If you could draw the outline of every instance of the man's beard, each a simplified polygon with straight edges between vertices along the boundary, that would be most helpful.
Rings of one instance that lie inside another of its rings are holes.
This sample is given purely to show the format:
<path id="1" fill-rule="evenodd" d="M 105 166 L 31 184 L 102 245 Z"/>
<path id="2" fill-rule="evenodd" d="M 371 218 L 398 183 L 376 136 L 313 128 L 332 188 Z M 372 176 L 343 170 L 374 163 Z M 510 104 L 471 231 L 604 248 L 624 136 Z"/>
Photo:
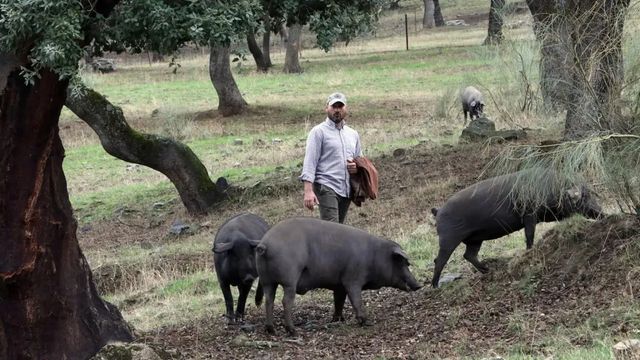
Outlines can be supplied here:
<path id="1" fill-rule="evenodd" d="M 329 119 L 333 121 L 333 122 L 337 124 L 343 121 L 344 120 L 344 116 L 342 114 L 336 113 L 335 114 L 329 115 Z"/>

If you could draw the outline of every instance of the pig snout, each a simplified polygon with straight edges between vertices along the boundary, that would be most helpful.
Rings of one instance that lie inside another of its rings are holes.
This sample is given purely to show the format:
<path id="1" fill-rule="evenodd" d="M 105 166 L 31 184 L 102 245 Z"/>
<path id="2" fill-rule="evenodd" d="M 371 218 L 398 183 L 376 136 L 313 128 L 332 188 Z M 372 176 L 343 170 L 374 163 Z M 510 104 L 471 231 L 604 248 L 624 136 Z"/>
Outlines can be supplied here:
<path id="1" fill-rule="evenodd" d="M 407 291 L 407 292 L 419 290 L 422 286 L 409 271 L 407 268 L 406 273 L 403 279 L 403 286 L 402 290 Z"/>

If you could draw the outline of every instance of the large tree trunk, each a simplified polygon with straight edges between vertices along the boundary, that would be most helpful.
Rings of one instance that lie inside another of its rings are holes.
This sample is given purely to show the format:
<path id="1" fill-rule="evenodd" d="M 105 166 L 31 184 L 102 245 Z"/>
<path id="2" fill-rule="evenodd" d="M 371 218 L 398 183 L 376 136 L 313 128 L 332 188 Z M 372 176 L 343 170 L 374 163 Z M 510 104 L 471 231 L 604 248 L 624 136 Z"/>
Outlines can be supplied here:
<path id="1" fill-rule="evenodd" d="M 270 55 L 270 48 L 271 26 L 271 20 L 268 14 L 264 14 L 263 21 L 265 31 L 263 35 L 262 42 L 262 47 L 263 57 L 265 61 L 267 67 L 273 67 L 272 61 Z"/>
<path id="2" fill-rule="evenodd" d="M 224 198 L 223 189 L 219 189 L 210 179 L 205 167 L 188 146 L 168 138 L 155 135 L 139 133 L 129 126 L 120 108 L 110 103 L 105 97 L 91 89 L 83 88 L 79 96 L 73 96 L 68 90 L 67 95 L 66 106 L 93 129 L 99 137 L 103 147 L 109 154 L 122 160 L 147 166 L 166 175 L 176 188 L 182 201 L 189 213 L 199 215 L 207 213 L 212 207 Z"/>
<path id="3" fill-rule="evenodd" d="M 445 22 L 442 14 L 439 2 L 439 0 L 433 0 L 434 6 L 434 19 L 435 25 L 436 27 L 440 27 L 445 26 Z"/>
<path id="4" fill-rule="evenodd" d="M 222 116 L 230 116 L 242 113 L 248 106 L 247 102 L 243 98 L 233 77 L 230 66 L 230 50 L 229 46 L 212 45 L 210 51 L 209 74 L 219 99 L 218 109 Z"/>
<path id="5" fill-rule="evenodd" d="M 255 34 L 252 32 L 247 33 L 247 41 L 248 47 L 256 63 L 257 70 L 261 72 L 268 72 L 268 66 L 265 58 L 262 51 L 259 46 L 255 38 Z"/>
<path id="6" fill-rule="evenodd" d="M 423 0 L 424 2 L 423 28 L 433 28 L 435 25 L 434 15 L 435 9 L 434 1 L 432 0 Z"/>
<path id="7" fill-rule="evenodd" d="M 491 0 L 489 16 L 488 30 L 488 34 L 484 41 L 483 45 L 490 45 L 499 44 L 503 41 L 504 37 L 502 30 L 503 24 L 503 13 L 505 2 L 505 0 Z"/>
<path id="8" fill-rule="evenodd" d="M 290 26 L 288 32 L 288 38 L 285 57 L 285 62 L 283 71 L 286 73 L 302 73 L 302 69 L 299 62 L 299 55 L 301 39 L 302 26 L 298 24 L 293 24 L 295 25 Z"/>
<path id="9" fill-rule="evenodd" d="M 546 107 L 557 110 L 564 110 L 567 105 L 571 80 L 572 52 L 572 45 L 567 22 L 563 13 L 565 9 L 555 0 L 526 0 L 534 20 L 533 28 L 537 39 L 540 43 L 540 88 L 542 97 Z"/>
<path id="10" fill-rule="evenodd" d="M 97 293 L 88 264 L 80 249 L 76 236 L 77 224 L 73 216 L 62 166 L 64 151 L 58 132 L 58 118 L 65 99 L 66 82 L 58 80 L 57 74 L 42 70 L 32 86 L 27 85 L 20 73 L 20 65 L 28 67 L 26 56 L 19 60 L 0 53 L 0 247 L 3 251 L 0 259 L 0 356 L 4 359 L 87 359 L 111 340 L 132 341 L 132 334 L 117 308 L 101 299 Z"/>
<path id="11" fill-rule="evenodd" d="M 577 139 L 594 132 L 611 130 L 620 117 L 620 98 L 622 86 L 624 81 L 622 47 L 622 39 L 625 16 L 630 0 L 591 1 L 579 0 L 569 0 L 566 5 L 570 23 L 569 27 L 574 50 L 573 57 L 573 68 L 564 135 L 566 139 Z"/>

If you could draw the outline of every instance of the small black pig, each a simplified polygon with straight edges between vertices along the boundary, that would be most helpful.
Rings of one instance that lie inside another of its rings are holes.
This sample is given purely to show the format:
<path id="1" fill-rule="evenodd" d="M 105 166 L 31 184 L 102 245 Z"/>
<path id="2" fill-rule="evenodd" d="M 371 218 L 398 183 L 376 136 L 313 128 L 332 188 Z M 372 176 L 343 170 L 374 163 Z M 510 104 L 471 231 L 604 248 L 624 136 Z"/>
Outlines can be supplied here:
<path id="1" fill-rule="evenodd" d="M 466 125 L 467 119 L 467 114 L 469 114 L 470 120 L 473 120 L 475 116 L 475 118 L 479 118 L 483 114 L 484 106 L 485 106 L 481 92 L 472 86 L 467 86 L 463 91 L 460 96 L 460 100 L 462 104 L 462 107 L 464 115 L 464 122 Z"/>
<path id="2" fill-rule="evenodd" d="M 483 241 L 495 239 L 524 228 L 527 250 L 532 247 L 536 223 L 557 221 L 577 213 L 589 218 L 596 218 L 602 215 L 602 210 L 585 186 L 580 186 L 565 190 L 564 194 L 551 192 L 548 197 L 545 205 L 534 209 L 518 206 L 513 191 L 519 178 L 526 175 L 526 170 L 488 179 L 472 185 L 455 194 L 439 209 L 431 209 L 436 218 L 436 226 L 439 239 L 439 252 L 435 264 L 432 286 L 437 289 L 442 270 L 453 252 L 461 242 L 467 246 L 463 257 L 482 273 L 486 273 L 489 269 L 478 260 L 477 256 Z M 543 176 L 555 176 L 552 171 L 547 171 Z"/>
<path id="3" fill-rule="evenodd" d="M 229 323 L 242 322 L 244 315 L 246 300 L 257 274 L 255 262 L 255 248 L 269 228 L 268 224 L 261 218 L 255 215 L 246 213 L 238 215 L 226 221 L 218 230 L 213 245 L 215 271 L 225 300 L 227 318 Z M 233 297 L 229 286 L 238 286 L 239 294 L 237 308 L 235 315 L 233 309 Z M 260 286 L 257 291 L 256 298 L 262 297 Z"/>
<path id="4" fill-rule="evenodd" d="M 406 291 L 418 290 L 421 286 L 409 271 L 409 259 L 397 243 L 371 235 L 366 232 L 347 225 L 311 218 L 302 217 L 285 220 L 272 227 L 264 236 L 257 248 L 256 263 L 266 302 L 266 331 L 274 333 L 273 316 L 273 306 L 277 286 L 282 285 L 284 292 L 283 302 L 285 326 L 289 335 L 296 336 L 292 320 L 292 312 L 296 293 L 304 294 L 310 290 L 318 288 L 334 290 L 334 310 L 333 321 L 344 320 L 342 312 L 347 295 L 353 307 L 358 321 L 362 325 L 368 324 L 361 298 L 361 290 L 378 289 L 386 285 Z"/>

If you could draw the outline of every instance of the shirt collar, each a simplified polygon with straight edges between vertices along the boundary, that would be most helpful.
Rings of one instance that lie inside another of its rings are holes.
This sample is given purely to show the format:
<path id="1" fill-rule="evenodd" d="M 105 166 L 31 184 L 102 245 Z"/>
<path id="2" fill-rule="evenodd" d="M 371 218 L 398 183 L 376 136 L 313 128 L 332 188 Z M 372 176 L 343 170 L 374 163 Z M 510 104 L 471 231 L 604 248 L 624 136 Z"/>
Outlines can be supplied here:
<path id="1" fill-rule="evenodd" d="M 344 119 L 339 123 L 337 124 L 327 117 L 325 121 L 330 128 L 339 130 L 343 129 L 345 124 L 345 120 Z"/>

